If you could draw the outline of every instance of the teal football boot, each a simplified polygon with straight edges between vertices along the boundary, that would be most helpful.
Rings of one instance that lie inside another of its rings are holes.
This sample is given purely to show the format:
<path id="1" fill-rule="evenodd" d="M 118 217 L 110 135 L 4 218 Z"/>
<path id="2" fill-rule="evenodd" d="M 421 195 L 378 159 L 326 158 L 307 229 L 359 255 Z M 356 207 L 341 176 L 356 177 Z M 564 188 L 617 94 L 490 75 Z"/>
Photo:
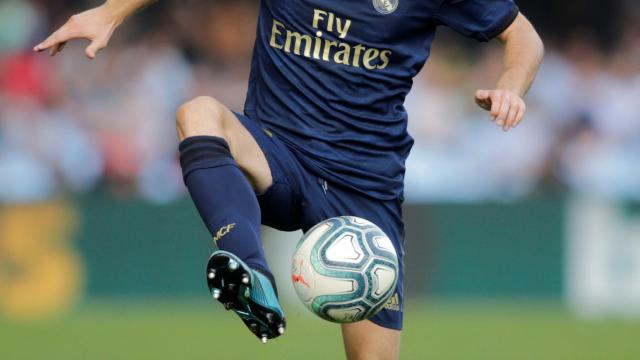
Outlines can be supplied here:
<path id="1" fill-rule="evenodd" d="M 286 323 L 283 312 L 278 300 L 274 282 L 258 270 L 252 269 L 236 256 L 226 251 L 218 250 L 211 255 L 207 267 L 207 283 L 213 297 L 224 305 L 225 309 L 234 311 L 251 331 L 265 344 L 268 339 L 272 339 L 284 334 Z"/>

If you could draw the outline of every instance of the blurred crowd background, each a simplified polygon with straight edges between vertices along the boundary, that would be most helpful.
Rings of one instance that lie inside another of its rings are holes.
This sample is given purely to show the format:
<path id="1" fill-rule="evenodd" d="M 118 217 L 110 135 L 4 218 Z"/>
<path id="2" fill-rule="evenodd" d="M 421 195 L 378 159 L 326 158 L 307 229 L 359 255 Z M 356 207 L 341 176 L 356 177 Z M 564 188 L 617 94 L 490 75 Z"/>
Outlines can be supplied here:
<path id="1" fill-rule="evenodd" d="M 163 1 L 142 13 L 117 33 L 110 47 L 93 63 L 82 55 L 82 43 L 73 43 L 56 59 L 34 54 L 29 49 L 74 12 L 88 7 L 87 1 L 4 1 L 0 3 L 0 174 L 0 203 L 22 203 L 45 199 L 67 192 L 87 192 L 104 186 L 122 196 L 140 197 L 156 203 L 166 203 L 185 196 L 176 161 L 175 109 L 184 101 L 201 94 L 214 96 L 234 110 L 243 110 L 257 11 L 255 1 Z M 408 164 L 407 201 L 480 201 L 490 199 L 517 199 L 541 193 L 566 191 L 594 193 L 613 198 L 640 199 L 640 123 L 636 109 L 640 96 L 640 6 L 636 1 L 573 1 L 560 7 L 549 2 L 520 1 L 521 8 L 537 24 L 547 45 L 547 54 L 538 79 L 527 99 L 529 111 L 524 125 L 505 136 L 472 101 L 474 90 L 494 86 L 502 62 L 500 45 L 482 46 L 444 29 L 440 32 L 425 70 L 419 75 L 407 102 L 411 132 L 417 143 Z"/>
<path id="2" fill-rule="evenodd" d="M 410 132 L 417 142 L 406 166 L 407 326 L 404 349 L 407 359 L 479 359 L 638 359 L 640 303 L 640 3 L 636 0 L 520 0 L 516 1 L 540 32 L 548 50 L 537 80 L 527 98 L 528 112 L 523 125 L 504 134 L 473 101 L 475 90 L 495 85 L 501 66 L 501 46 L 495 42 L 482 45 L 443 28 L 438 31 L 430 60 L 417 78 L 406 102 Z M 0 358 L 209 358 L 213 323 L 224 322 L 227 332 L 220 342 L 248 341 L 249 335 L 232 316 L 219 314 L 209 302 L 194 306 L 192 302 L 208 299 L 202 271 L 211 248 L 208 235 L 183 187 L 177 156 L 174 113 L 180 104 L 198 95 L 214 96 L 234 110 L 243 111 L 257 12 L 258 0 L 164 0 L 129 19 L 95 61 L 85 59 L 83 41 L 71 43 L 54 59 L 30 49 L 75 13 L 97 4 L 93 1 L 0 0 L 0 334 Z M 302 308 L 286 305 L 292 333 L 266 351 L 252 346 L 227 347 L 263 359 L 285 359 L 282 354 L 302 352 L 310 358 L 341 358 L 336 328 L 308 317 Z M 280 294 L 290 304 L 297 304 L 289 278 L 290 255 L 300 235 L 266 232 L 264 237 L 269 259 L 279 284 Z M 33 327 L 15 325 L 33 319 L 60 319 Z M 465 305 L 450 308 L 431 305 L 443 298 L 448 306 L 462 300 Z M 611 319 L 623 320 L 585 323 L 578 319 Z M 232 353 L 219 358 L 253 358 Z M 3 332 L 6 318 L 14 322 Z M 119 345 L 100 343 L 106 338 Z"/>

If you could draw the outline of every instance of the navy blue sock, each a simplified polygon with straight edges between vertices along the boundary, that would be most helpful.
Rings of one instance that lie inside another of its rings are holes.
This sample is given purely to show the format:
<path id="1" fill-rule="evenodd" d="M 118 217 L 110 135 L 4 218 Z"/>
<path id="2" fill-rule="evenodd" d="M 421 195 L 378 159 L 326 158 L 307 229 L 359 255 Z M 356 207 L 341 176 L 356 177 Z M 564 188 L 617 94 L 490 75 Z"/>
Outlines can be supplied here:
<path id="1" fill-rule="evenodd" d="M 222 138 L 210 136 L 197 136 L 185 139 L 179 146 L 183 178 L 198 211 L 219 249 L 233 253 L 254 269 L 258 269 L 271 275 L 266 261 L 260 235 L 261 212 L 254 191 L 232 157 L 227 142 Z"/>

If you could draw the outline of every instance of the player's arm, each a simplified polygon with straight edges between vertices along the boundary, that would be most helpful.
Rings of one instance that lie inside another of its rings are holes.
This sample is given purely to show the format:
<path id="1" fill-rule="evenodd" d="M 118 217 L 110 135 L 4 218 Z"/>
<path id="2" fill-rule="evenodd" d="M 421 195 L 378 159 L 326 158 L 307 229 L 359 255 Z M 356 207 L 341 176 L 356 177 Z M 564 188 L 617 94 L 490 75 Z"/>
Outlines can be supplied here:
<path id="1" fill-rule="evenodd" d="M 513 23 L 496 38 L 505 45 L 504 62 L 503 68 L 495 90 L 478 90 L 475 95 L 477 104 L 491 113 L 491 117 L 496 124 L 506 131 L 518 125 L 523 119 L 526 109 L 523 98 L 529 89 L 537 73 L 544 54 L 544 47 L 542 41 L 533 26 L 523 15 L 519 14 Z"/>
<path id="2" fill-rule="evenodd" d="M 95 58 L 97 52 L 106 47 L 115 29 L 131 15 L 143 7 L 155 1 L 156 0 L 107 0 L 104 4 L 100 6 L 73 16 L 60 28 L 40 44 L 34 47 L 34 51 L 40 52 L 48 49 L 52 57 L 62 50 L 67 42 L 74 39 L 85 39 L 91 41 L 85 52 L 87 57 L 91 59 Z"/>

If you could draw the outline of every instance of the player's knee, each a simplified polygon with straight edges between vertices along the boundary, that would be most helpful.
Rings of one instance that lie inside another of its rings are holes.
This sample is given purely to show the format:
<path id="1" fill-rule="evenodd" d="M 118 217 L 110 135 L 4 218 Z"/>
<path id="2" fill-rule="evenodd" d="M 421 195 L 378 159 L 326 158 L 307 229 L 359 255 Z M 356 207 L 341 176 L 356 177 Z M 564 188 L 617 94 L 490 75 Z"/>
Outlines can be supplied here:
<path id="1" fill-rule="evenodd" d="M 224 137 L 224 116 L 227 109 L 218 101 L 211 97 L 201 96 L 187 102 L 180 106 L 176 114 L 177 129 L 180 140 L 187 137 L 204 135 Z"/>

